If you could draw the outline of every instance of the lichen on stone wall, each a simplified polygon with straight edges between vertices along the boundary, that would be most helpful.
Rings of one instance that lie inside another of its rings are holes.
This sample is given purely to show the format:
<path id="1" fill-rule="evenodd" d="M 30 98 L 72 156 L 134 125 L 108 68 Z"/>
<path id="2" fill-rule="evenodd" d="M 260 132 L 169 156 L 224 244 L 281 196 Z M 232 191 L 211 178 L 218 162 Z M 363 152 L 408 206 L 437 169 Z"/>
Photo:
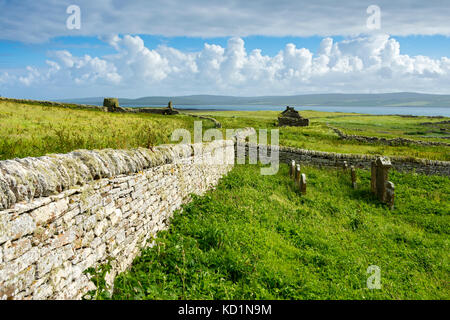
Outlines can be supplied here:
<path id="1" fill-rule="evenodd" d="M 170 163 L 182 158 L 189 157 L 194 154 L 196 149 L 203 148 L 202 144 L 197 145 L 165 145 L 154 147 L 150 149 L 141 148 L 130 150 L 115 150 L 111 149 L 97 150 L 78 150 L 65 154 L 55 154 L 34 158 L 28 158 L 0 161 L 0 209 L 6 209 L 19 202 L 26 201 L 39 197 L 45 197 L 66 190 L 72 186 L 83 185 L 93 180 L 112 177 L 123 174 L 135 173 L 151 167 Z M 222 147 L 219 141 L 207 144 L 211 150 Z"/>

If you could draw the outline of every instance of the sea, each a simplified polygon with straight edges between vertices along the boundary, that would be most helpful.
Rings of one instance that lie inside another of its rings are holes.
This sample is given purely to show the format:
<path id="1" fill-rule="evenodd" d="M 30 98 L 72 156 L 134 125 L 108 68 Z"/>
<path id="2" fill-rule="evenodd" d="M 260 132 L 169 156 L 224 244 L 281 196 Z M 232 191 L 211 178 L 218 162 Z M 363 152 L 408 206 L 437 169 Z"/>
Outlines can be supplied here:
<path id="1" fill-rule="evenodd" d="M 380 115 L 403 115 L 426 116 L 437 116 L 450 117 L 450 107 L 435 107 L 403 106 L 399 107 L 387 106 L 293 106 L 297 111 L 306 110 L 333 112 L 354 113 Z M 261 110 L 266 111 L 281 111 L 285 109 L 285 106 L 257 105 L 174 105 L 174 108 L 178 109 L 193 110 L 212 110 L 245 111 L 257 111 Z M 143 106 L 122 104 L 125 107 L 145 107 Z M 167 105 L 155 106 L 157 105 L 152 105 L 152 107 L 167 107 Z"/>

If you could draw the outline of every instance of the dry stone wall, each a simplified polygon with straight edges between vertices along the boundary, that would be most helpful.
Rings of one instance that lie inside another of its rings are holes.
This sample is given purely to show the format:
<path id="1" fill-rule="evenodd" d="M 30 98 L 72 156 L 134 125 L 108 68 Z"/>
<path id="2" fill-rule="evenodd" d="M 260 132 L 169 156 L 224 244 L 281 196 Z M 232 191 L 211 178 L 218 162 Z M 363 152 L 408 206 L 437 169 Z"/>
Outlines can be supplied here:
<path id="1" fill-rule="evenodd" d="M 103 111 L 107 111 L 107 109 L 103 107 L 92 105 L 81 104 L 67 103 L 62 102 L 46 101 L 42 101 L 26 99 L 16 99 L 12 98 L 0 97 L 0 102 L 9 102 L 27 104 L 44 106 L 55 107 L 71 108 L 82 109 L 93 109 Z"/>
<path id="2" fill-rule="evenodd" d="M 230 140 L 205 144 L 162 146 L 152 149 L 87 151 L 83 150 L 60 155 L 0 161 L 1 208 L 0 213 L 0 299 L 80 299 L 84 293 L 93 288 L 88 276 L 82 272 L 88 268 L 97 266 L 111 259 L 112 270 L 107 279 L 110 284 L 117 273 L 126 269 L 143 246 L 152 245 L 152 239 L 158 231 L 167 228 L 173 212 L 190 199 L 190 194 L 201 194 L 216 185 L 221 177 L 232 168 L 234 161 L 234 143 Z"/>
<path id="3" fill-rule="evenodd" d="M 357 135 L 348 135 L 343 132 L 337 128 L 330 127 L 341 139 L 345 140 L 356 141 L 364 143 L 368 143 L 381 144 L 393 146 L 404 145 L 410 145 L 433 146 L 442 146 L 449 147 L 450 144 L 445 142 L 427 141 L 415 140 L 403 138 L 400 137 L 391 139 L 377 137 L 373 137 Z"/>
<path id="4" fill-rule="evenodd" d="M 279 157 L 280 163 L 286 163 L 290 165 L 293 159 L 297 163 L 328 167 L 342 167 L 346 161 L 348 165 L 353 165 L 359 168 L 370 169 L 372 161 L 376 160 L 377 156 L 373 155 L 349 154 L 326 152 L 280 146 L 271 146 L 267 148 L 269 155 L 272 149 L 277 148 L 279 152 Z M 393 169 L 402 172 L 414 172 L 429 175 L 439 175 L 450 176 L 450 161 L 444 161 L 397 157 L 389 157 L 391 161 Z M 249 144 L 258 150 L 258 146 L 247 142 L 245 147 L 246 151 L 246 156 L 248 156 Z"/>

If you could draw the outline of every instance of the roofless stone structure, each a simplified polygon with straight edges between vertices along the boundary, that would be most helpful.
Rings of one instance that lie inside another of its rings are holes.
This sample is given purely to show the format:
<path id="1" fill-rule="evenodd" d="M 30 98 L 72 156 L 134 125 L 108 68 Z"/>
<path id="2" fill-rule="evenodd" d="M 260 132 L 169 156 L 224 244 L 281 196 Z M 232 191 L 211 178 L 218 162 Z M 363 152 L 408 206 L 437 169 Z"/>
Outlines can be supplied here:
<path id="1" fill-rule="evenodd" d="M 308 126 L 309 124 L 309 119 L 305 118 L 304 118 L 292 107 L 287 106 L 286 109 L 281 114 L 278 118 L 278 126 Z"/>
<path id="2" fill-rule="evenodd" d="M 173 107 L 172 101 L 169 101 L 167 108 L 150 108 L 146 107 L 132 108 L 124 108 L 119 106 L 119 102 L 118 98 L 104 98 L 103 107 L 104 105 L 104 111 L 111 112 L 117 112 L 140 113 L 153 113 L 157 114 L 170 115 L 179 114 L 179 111 L 175 110 Z"/>

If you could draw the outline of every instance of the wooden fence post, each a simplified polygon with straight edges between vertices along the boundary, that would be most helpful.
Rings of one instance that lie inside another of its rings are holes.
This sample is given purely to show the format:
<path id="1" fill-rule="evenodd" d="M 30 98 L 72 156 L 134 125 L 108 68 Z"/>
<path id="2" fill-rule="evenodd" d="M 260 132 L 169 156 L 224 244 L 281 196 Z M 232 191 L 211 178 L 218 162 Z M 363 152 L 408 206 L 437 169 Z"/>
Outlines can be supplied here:
<path id="1" fill-rule="evenodd" d="M 307 185 L 306 184 L 306 176 L 305 174 L 301 174 L 300 183 L 300 191 L 302 195 L 306 194 Z"/>
<path id="2" fill-rule="evenodd" d="M 374 195 L 375 194 L 377 193 L 376 189 L 377 181 L 376 183 L 377 172 L 377 168 L 376 163 L 377 162 L 373 161 L 371 163 L 371 191 Z"/>
<path id="3" fill-rule="evenodd" d="M 355 167 L 352 164 L 351 169 L 351 175 L 352 185 L 353 189 L 356 189 L 357 187 L 357 180 Z"/>
<path id="4" fill-rule="evenodd" d="M 347 161 L 344 161 L 343 164 L 343 170 L 346 171 L 347 171 L 348 167 Z"/>
<path id="5" fill-rule="evenodd" d="M 395 187 L 393 183 L 389 181 L 387 181 L 386 186 L 386 202 L 390 210 L 393 210 L 394 208 L 395 191 Z"/>
<path id="6" fill-rule="evenodd" d="M 298 185 L 299 185 L 300 181 L 300 176 L 301 168 L 299 164 L 296 165 L 295 176 L 295 184 Z"/>
<path id="7" fill-rule="evenodd" d="M 294 178 L 295 170 L 295 160 L 291 160 L 291 164 L 289 173 L 290 177 L 290 178 Z"/>

